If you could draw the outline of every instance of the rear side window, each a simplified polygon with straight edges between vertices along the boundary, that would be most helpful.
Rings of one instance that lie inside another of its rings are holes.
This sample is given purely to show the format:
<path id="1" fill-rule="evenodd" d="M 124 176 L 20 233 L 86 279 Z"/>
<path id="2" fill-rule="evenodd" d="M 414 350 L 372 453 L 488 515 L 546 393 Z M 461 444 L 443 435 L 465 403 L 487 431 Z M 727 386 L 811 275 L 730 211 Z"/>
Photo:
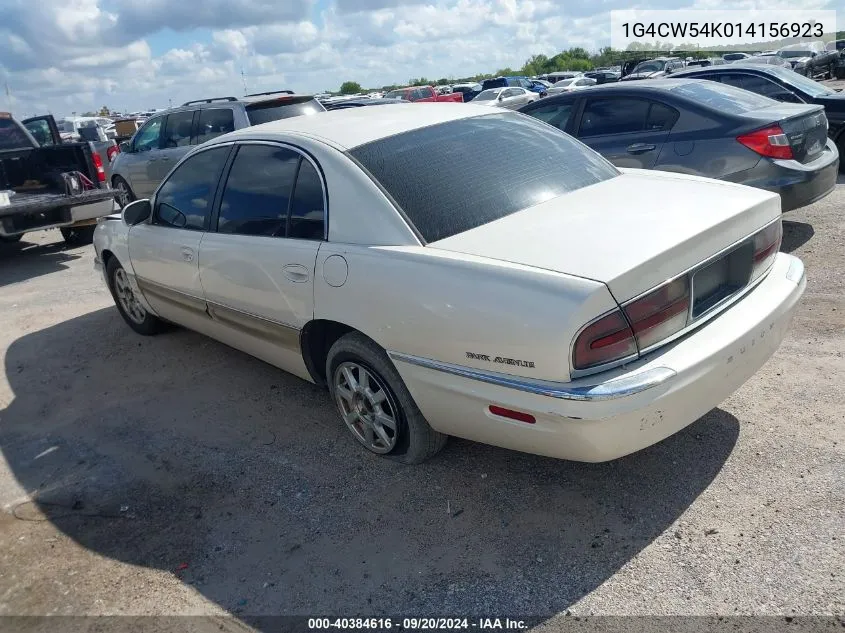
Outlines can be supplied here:
<path id="1" fill-rule="evenodd" d="M 545 122 L 564 131 L 571 115 L 573 108 L 573 104 L 568 103 L 564 104 L 545 104 L 524 113 Z"/>
<path id="2" fill-rule="evenodd" d="M 193 115 L 193 111 L 186 111 L 168 115 L 166 120 L 162 146 L 164 149 L 186 146 L 190 145 L 192 128 Z"/>
<path id="3" fill-rule="evenodd" d="M 740 73 L 732 74 L 725 73 L 718 76 L 722 83 L 739 88 L 750 91 L 763 96 L 771 96 L 777 94 L 782 93 L 786 90 L 776 83 L 768 79 L 754 75 Z"/>
<path id="4" fill-rule="evenodd" d="M 652 131 L 661 130 L 666 130 L 671 129 L 680 114 L 672 108 L 659 103 L 651 102 L 648 117 L 646 123 L 646 130 Z"/>
<path id="5" fill-rule="evenodd" d="M 257 103 L 247 106 L 246 111 L 250 124 L 255 125 L 302 115 L 309 115 L 325 111 L 324 107 L 315 99 L 308 97 L 294 97 Z"/>
<path id="6" fill-rule="evenodd" d="M 221 201 L 218 224 L 218 233 L 265 236 L 284 236 L 290 198 L 300 158 L 298 153 L 288 148 L 266 145 L 243 145 L 239 149 L 229 174 Z"/>
<path id="7" fill-rule="evenodd" d="M 203 109 L 199 111 L 199 117 L 198 121 L 196 143 L 200 144 L 226 133 L 233 131 L 235 130 L 233 110 L 229 108 Z"/>
<path id="8" fill-rule="evenodd" d="M 749 91 L 713 82 L 689 82 L 671 89 L 674 93 L 688 98 L 701 105 L 707 106 L 731 114 L 741 114 L 748 111 L 766 108 L 776 104 L 772 100 Z"/>
<path id="9" fill-rule="evenodd" d="M 324 203 L 322 181 L 316 169 L 306 158 L 301 161 L 290 209 L 290 219 L 288 237 L 304 239 L 320 240 L 324 238 Z"/>
<path id="10" fill-rule="evenodd" d="M 648 114 L 649 102 L 638 99 L 620 98 L 618 99 L 596 99 L 588 101 L 583 113 L 580 126 L 579 137 L 585 137 L 628 133 L 642 131 L 645 125 Z"/>
<path id="11" fill-rule="evenodd" d="M 156 193 L 154 219 L 156 224 L 198 231 L 206 230 L 210 212 L 219 179 L 230 150 L 228 146 L 203 151 L 190 157 L 177 167 Z"/>
<path id="12" fill-rule="evenodd" d="M 599 155 L 567 135 L 550 133 L 546 125 L 529 117 L 513 113 L 497 113 L 442 123 L 384 138 L 355 148 L 350 153 L 387 191 L 425 241 L 432 242 L 466 231 L 584 187 L 615 177 L 620 172 Z M 502 151 L 503 138 L 508 138 L 507 151 Z"/>

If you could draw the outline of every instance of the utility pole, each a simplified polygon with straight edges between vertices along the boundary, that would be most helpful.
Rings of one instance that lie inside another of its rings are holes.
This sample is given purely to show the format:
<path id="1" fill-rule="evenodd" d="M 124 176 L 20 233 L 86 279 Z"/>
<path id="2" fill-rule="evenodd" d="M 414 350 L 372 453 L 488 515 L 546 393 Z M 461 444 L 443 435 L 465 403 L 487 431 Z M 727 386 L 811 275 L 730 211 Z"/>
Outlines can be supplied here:
<path id="1" fill-rule="evenodd" d="M 5 83 L 5 91 L 8 103 L 9 112 L 11 113 L 12 111 L 12 100 L 10 91 L 9 87 L 8 82 L 7 80 Z"/>
<path id="2" fill-rule="evenodd" d="M 243 85 L 244 95 L 246 95 L 248 91 L 246 78 L 242 65 L 241 70 L 241 74 Z"/>

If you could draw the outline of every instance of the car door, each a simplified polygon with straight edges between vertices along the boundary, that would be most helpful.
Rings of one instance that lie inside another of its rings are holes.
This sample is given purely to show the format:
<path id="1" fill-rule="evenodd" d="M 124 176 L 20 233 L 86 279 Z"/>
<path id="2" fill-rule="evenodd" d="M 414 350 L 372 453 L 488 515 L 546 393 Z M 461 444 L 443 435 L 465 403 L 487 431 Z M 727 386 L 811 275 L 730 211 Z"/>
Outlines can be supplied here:
<path id="1" fill-rule="evenodd" d="M 216 229 L 205 236 L 200 249 L 199 269 L 210 316 L 226 328 L 235 345 L 243 349 L 260 351 L 259 357 L 300 376 L 305 372 L 299 340 L 301 328 L 313 318 L 314 273 L 317 254 L 326 234 L 324 185 L 319 169 L 311 158 L 294 147 L 278 143 L 260 142 L 243 142 L 237 149 L 220 198 Z"/>
<path id="2" fill-rule="evenodd" d="M 667 118 L 667 107 L 658 103 L 634 97 L 620 96 L 587 99 L 580 121 L 577 138 L 600 153 L 618 167 L 652 169 L 665 142 L 677 116 Z"/>
<path id="3" fill-rule="evenodd" d="M 232 144 L 223 144 L 199 151 L 182 162 L 164 181 L 152 200 L 153 210 L 149 221 L 132 227 L 129 233 L 129 254 L 138 285 L 153 309 L 164 318 L 191 327 L 208 318 L 198 267 L 200 242 L 209 225 L 213 204 L 223 170 L 232 148 Z"/>
<path id="4" fill-rule="evenodd" d="M 160 149 L 149 158 L 149 171 L 153 188 L 157 187 L 174 166 L 184 156 L 190 151 L 192 138 L 193 122 L 195 111 L 189 110 L 169 114 L 166 117 L 161 138 Z"/>
<path id="5" fill-rule="evenodd" d="M 515 109 L 525 103 L 521 98 L 522 90 L 518 88 L 506 88 L 501 95 L 501 100 L 499 103 L 500 106 L 508 109 Z"/>
<path id="6" fill-rule="evenodd" d="M 121 175 L 129 180 L 129 184 L 137 199 L 149 198 L 153 193 L 160 180 L 154 179 L 150 160 L 156 158 L 159 152 L 163 125 L 165 117 L 161 116 L 149 119 L 136 133 L 131 143 L 130 150 L 120 157 Z"/>

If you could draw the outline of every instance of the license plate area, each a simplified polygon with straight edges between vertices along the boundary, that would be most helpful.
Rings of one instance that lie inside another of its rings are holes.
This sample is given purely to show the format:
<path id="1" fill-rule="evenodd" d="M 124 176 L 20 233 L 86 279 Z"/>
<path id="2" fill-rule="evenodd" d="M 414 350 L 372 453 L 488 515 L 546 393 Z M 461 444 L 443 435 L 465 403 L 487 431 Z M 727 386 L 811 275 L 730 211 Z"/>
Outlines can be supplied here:
<path id="1" fill-rule="evenodd" d="M 751 243 L 746 243 L 694 273 L 691 280 L 692 294 L 692 320 L 696 319 L 718 306 L 747 285 L 752 271 L 753 247 Z"/>

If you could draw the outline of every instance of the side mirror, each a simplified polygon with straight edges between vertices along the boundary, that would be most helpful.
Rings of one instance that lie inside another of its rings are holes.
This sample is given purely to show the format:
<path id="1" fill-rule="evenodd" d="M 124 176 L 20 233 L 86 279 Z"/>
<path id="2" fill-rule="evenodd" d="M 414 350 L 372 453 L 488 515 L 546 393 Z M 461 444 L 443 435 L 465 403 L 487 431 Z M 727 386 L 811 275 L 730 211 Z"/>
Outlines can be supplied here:
<path id="1" fill-rule="evenodd" d="M 152 209 L 150 199 L 140 199 L 132 202 L 124 207 L 122 214 L 123 220 L 128 226 L 134 226 L 144 221 L 150 217 Z"/>
<path id="2" fill-rule="evenodd" d="M 811 55 L 811 57 L 815 57 L 817 56 L 817 52 L 812 52 Z"/>
<path id="3" fill-rule="evenodd" d="M 665 74 L 670 74 L 673 72 L 673 68 L 671 67 L 667 67 L 665 70 Z"/>
<path id="4" fill-rule="evenodd" d="M 131 152 L 131 148 L 130 143 L 129 141 L 124 141 L 119 144 L 120 152 L 123 153 L 129 153 Z"/>

